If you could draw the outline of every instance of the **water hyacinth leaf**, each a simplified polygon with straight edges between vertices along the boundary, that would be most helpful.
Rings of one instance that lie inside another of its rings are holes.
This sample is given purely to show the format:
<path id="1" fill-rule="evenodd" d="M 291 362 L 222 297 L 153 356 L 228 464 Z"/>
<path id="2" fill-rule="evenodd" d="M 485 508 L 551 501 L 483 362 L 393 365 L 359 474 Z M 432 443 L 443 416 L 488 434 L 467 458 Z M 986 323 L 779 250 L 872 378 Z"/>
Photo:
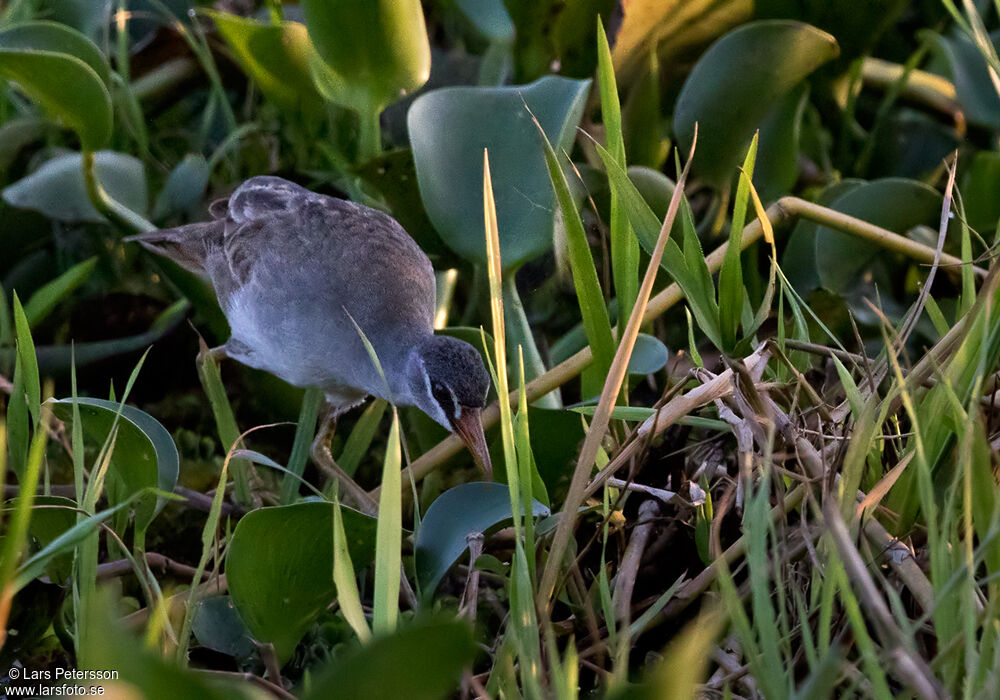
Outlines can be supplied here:
<path id="1" fill-rule="evenodd" d="M 79 32 L 62 23 L 55 21 L 33 21 L 14 25 L 0 33 L 0 49 L 15 50 L 38 51 L 66 54 L 80 59 L 96 73 L 105 87 L 109 87 L 111 83 L 111 72 L 107 59 L 95 43 Z"/>
<path id="2" fill-rule="evenodd" d="M 817 68 L 837 56 L 839 49 L 833 36 L 807 24 L 788 20 L 767 20 L 748 23 L 727 34 L 712 45 L 698 61 L 683 86 L 677 100 L 674 115 L 674 128 L 680 145 L 686 150 L 690 149 L 696 122 L 699 126 L 698 157 L 693 165 L 693 172 L 718 188 L 723 188 L 732 176 L 744 152 L 746 144 L 774 104 Z"/>
<path id="3" fill-rule="evenodd" d="M 975 156 L 969 169 L 966 173 L 960 189 L 964 200 L 966 215 L 969 225 L 980 232 L 985 238 L 990 239 L 992 233 L 997 226 L 1000 219 L 1000 197 L 996 196 L 1000 189 L 1000 152 L 979 151 Z"/>
<path id="4" fill-rule="evenodd" d="M 484 533 L 512 519 L 510 491 L 506 485 L 493 482 L 470 482 L 455 487 L 442 494 L 431 504 L 423 518 L 417 535 L 415 547 L 416 576 L 423 595 L 427 597 L 431 596 L 446 573 L 467 549 L 466 536 L 475 533 Z M 532 514 L 536 516 L 549 515 L 549 509 L 535 500 L 532 507 Z"/>
<path id="5" fill-rule="evenodd" d="M 760 125 L 759 148 L 759 163 L 752 178 L 761 200 L 766 204 L 791 191 L 799 175 L 799 146 L 802 120 L 809 93 L 809 85 L 803 83 L 786 94 L 767 114 Z"/>
<path id="6" fill-rule="evenodd" d="M 555 201 L 544 160 L 540 139 L 528 108 L 538 120 L 557 153 L 568 148 L 581 115 L 590 81 L 548 76 L 528 85 L 504 87 L 452 87 L 431 91 L 417 98 L 408 112 L 408 125 L 421 196 L 428 216 L 447 245 L 466 260 L 480 264 L 487 262 L 483 231 L 482 152 L 488 148 L 499 229 L 501 256 L 505 270 L 512 269 L 550 249 L 552 244 Z"/>
<path id="7" fill-rule="evenodd" d="M 35 546 L 31 552 L 35 553 L 52 543 L 61 535 L 73 527 L 77 519 L 77 504 L 70 499 L 54 496 L 37 495 L 34 500 L 29 527 L 29 533 Z M 61 584 L 66 581 L 72 572 L 73 552 L 68 551 L 53 556 L 44 566 L 44 572 L 53 583 Z M 17 498 L 7 502 L 5 507 L 16 508 Z"/>
<path id="8" fill-rule="evenodd" d="M 512 42 L 515 36 L 515 28 L 503 0 L 456 0 L 455 5 L 464 16 L 475 26 L 476 30 L 491 41 Z"/>
<path id="9" fill-rule="evenodd" d="M 241 68 L 258 84 L 265 97 L 284 112 L 318 118 L 324 114 L 323 99 L 312 81 L 310 63 L 315 52 L 305 26 L 297 22 L 267 23 L 213 10 L 205 11 L 212 18 Z"/>
<path id="10" fill-rule="evenodd" d="M 942 196 L 934 189 L 924 183 L 898 178 L 887 178 L 863 184 L 848 191 L 830 204 L 830 208 L 900 234 L 920 224 L 935 224 L 940 214 Z M 819 227 L 815 234 L 815 252 L 817 264 L 818 275 L 823 287 L 838 293 L 851 292 L 860 276 L 883 250 L 879 245 L 826 227 Z M 893 207 L 886 207 L 885 202 L 893 202 Z"/>
<path id="11" fill-rule="evenodd" d="M 179 472 L 179 453 L 169 433 L 154 417 L 137 408 L 102 399 L 83 397 L 77 399 L 84 435 L 98 446 L 103 445 L 120 408 L 121 416 L 117 425 L 117 435 L 106 482 L 108 501 L 113 505 L 125 503 L 140 493 L 154 488 L 169 493 L 175 489 Z M 136 528 L 144 530 L 166 502 L 149 494 L 138 498 L 134 507 Z M 54 413 L 60 420 L 72 423 L 73 398 L 49 401 Z"/>
<path id="12" fill-rule="evenodd" d="M 29 327 L 34 327 L 47 317 L 54 307 L 87 279 L 95 267 L 97 260 L 95 256 L 73 266 L 54 280 L 48 283 L 36 291 L 24 306 L 24 311 Z"/>
<path id="13" fill-rule="evenodd" d="M 199 600 L 196 605 L 191 629 L 198 643 L 202 646 L 238 659 L 250 659 L 256 648 L 245 624 L 237 612 L 230 596 L 218 595 Z"/>
<path id="14" fill-rule="evenodd" d="M 106 219 L 95 209 L 87 194 L 82 173 L 82 154 L 72 153 L 56 157 L 46 162 L 35 171 L 7 187 L 2 192 L 3 200 L 13 207 L 37 211 L 52 219 L 68 222 L 104 223 Z M 95 154 L 97 179 L 108 194 L 115 200 L 135 212 L 144 213 L 148 206 L 145 168 L 142 161 L 129 155 L 112 151 L 100 151 Z"/>
<path id="15" fill-rule="evenodd" d="M 327 99 L 365 113 L 376 112 L 425 83 L 430 75 L 431 55 L 420 0 L 370 0 L 364 3 L 321 0 L 302 0 L 309 35 L 325 69 L 317 78 L 317 82 Z"/>
<path id="16" fill-rule="evenodd" d="M 637 337 L 635 345 L 628 364 L 627 373 L 634 375 L 646 375 L 654 373 L 663 368 L 669 359 L 669 352 L 666 346 L 657 338 L 648 334 L 640 333 Z"/>
<path id="17" fill-rule="evenodd" d="M 113 5 L 113 0 L 42 0 L 41 6 L 44 16 L 62 25 L 67 25 L 96 41 L 108 26 Z"/>
<path id="18" fill-rule="evenodd" d="M 451 696 L 457 691 L 461 672 L 473 659 L 477 650 L 469 627 L 464 621 L 440 617 L 418 620 L 391 635 L 376 638 L 370 643 L 346 652 L 311 679 L 310 692 L 303 696 L 306 700 L 319 700 L 333 697 L 354 698 L 406 698 L 410 700 L 437 700 Z"/>
<path id="19" fill-rule="evenodd" d="M 111 137 L 113 116 L 110 94 L 100 75 L 84 60 L 74 55 L 54 51 L 50 48 L 26 48 L 17 45 L 5 46 L 3 42 L 4 33 L 0 33 L 0 76 L 17 84 L 21 91 L 45 110 L 49 116 L 76 132 L 84 149 L 95 151 L 105 146 Z M 78 42 L 64 47 L 72 50 L 81 48 Z M 18 39 L 19 35 L 15 34 L 11 39 Z"/>
<path id="20" fill-rule="evenodd" d="M 16 117 L 7 121 L 0 126 L 0 174 L 10 167 L 22 150 L 29 144 L 42 138 L 49 126 L 44 120 L 34 117 Z"/>
<path id="21" fill-rule="evenodd" d="M 153 219 L 161 219 L 170 215 L 191 214 L 195 208 L 201 205 L 210 176 L 210 167 L 203 155 L 191 153 L 186 155 L 170 173 L 154 204 L 151 215 Z"/>
<path id="22" fill-rule="evenodd" d="M 291 505 L 256 509 L 242 518 L 234 531 L 226 561 L 226 574 L 233 603 L 255 639 L 273 643 L 280 660 L 288 660 L 301 637 L 319 614 L 323 612 L 337 596 L 333 578 L 333 504 L 328 502 L 307 501 Z M 376 520 L 346 507 L 340 507 L 352 562 L 356 570 L 367 566 L 375 556 Z"/>
<path id="23" fill-rule="evenodd" d="M 816 239 L 820 224 L 803 219 L 798 221 L 790 236 L 782 257 L 781 266 L 793 286 L 799 293 L 804 294 L 820 286 L 819 274 L 816 259 Z M 846 179 L 824 188 L 815 201 L 820 205 L 827 206 L 852 190 L 862 185 L 864 181 L 857 179 Z"/>
<path id="24" fill-rule="evenodd" d="M 966 120 L 971 124 L 989 129 L 1000 129 L 1000 96 L 990 78 L 986 62 L 976 45 L 963 35 L 946 37 L 929 30 L 918 33 L 922 39 L 930 42 L 932 48 L 943 62 L 955 87 L 956 96 L 964 111 Z M 994 32 L 991 36 L 995 47 L 1000 45 L 1000 33 Z"/>

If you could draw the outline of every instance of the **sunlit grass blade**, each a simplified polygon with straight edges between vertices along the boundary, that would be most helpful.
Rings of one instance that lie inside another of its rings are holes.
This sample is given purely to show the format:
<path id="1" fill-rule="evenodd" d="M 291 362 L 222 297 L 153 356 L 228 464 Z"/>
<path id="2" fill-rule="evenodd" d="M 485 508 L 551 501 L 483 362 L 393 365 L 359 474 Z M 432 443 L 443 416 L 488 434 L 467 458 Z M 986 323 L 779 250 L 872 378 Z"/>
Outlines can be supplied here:
<path id="1" fill-rule="evenodd" d="M 612 189 L 610 205 L 610 244 L 613 274 L 620 318 L 628 318 L 638 294 L 639 280 L 639 245 L 621 205 L 617 192 Z M 611 54 L 602 20 L 597 17 L 598 52 L 598 77 L 600 89 L 602 119 L 608 151 L 623 169 L 626 165 L 626 153 L 624 141 L 621 110 Z"/>
<path id="2" fill-rule="evenodd" d="M 394 407 L 383 469 L 382 488 L 379 500 L 376 542 L 373 618 L 373 630 L 375 634 L 389 634 L 395 630 L 398 618 L 401 569 L 402 524 L 401 507 L 401 479 L 400 472 L 402 464 L 400 441 L 399 418 Z"/>
<path id="3" fill-rule="evenodd" d="M 333 509 L 333 568 L 332 575 L 337 591 L 337 601 L 346 620 L 361 642 L 368 642 L 371 637 L 371 630 L 364 615 L 344 528 L 341 507 L 338 499 L 334 498 Z"/>
<path id="4" fill-rule="evenodd" d="M 740 244 L 749 196 L 749 181 L 741 177 L 737 188 L 729 237 L 729 244 L 719 273 L 718 288 L 718 295 L 720 319 L 720 332 L 725 351 L 731 351 L 736 343 L 744 297 Z M 759 132 L 754 134 L 741 170 L 748 178 L 752 178 L 756 158 Z"/>

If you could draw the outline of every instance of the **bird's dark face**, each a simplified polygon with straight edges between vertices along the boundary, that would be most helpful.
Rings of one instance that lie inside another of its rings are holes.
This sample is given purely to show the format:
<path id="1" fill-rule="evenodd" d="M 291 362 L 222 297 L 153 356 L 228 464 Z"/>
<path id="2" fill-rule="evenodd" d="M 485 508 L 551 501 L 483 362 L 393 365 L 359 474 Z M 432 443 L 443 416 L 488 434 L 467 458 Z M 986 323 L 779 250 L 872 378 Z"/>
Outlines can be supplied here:
<path id="1" fill-rule="evenodd" d="M 410 389 L 416 405 L 436 421 L 462 438 L 484 470 L 491 474 L 491 466 L 481 422 L 481 411 L 485 404 L 490 382 L 490 378 L 480 355 L 469 343 L 447 336 L 433 336 L 417 348 L 409 370 Z"/>

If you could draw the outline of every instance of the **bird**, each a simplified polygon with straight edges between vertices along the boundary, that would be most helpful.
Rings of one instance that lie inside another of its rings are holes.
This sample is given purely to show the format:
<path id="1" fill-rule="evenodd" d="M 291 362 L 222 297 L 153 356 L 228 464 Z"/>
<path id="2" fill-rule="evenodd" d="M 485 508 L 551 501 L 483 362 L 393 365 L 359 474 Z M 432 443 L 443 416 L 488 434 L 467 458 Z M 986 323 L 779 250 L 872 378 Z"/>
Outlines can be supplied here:
<path id="1" fill-rule="evenodd" d="M 435 278 L 430 259 L 392 216 L 356 202 L 320 194 L 280 177 L 263 175 L 248 178 L 227 198 L 214 201 L 209 207 L 211 220 L 148 232 L 127 238 L 210 281 L 232 332 L 225 344 L 209 351 L 214 358 L 231 358 L 245 365 L 267 371 L 296 386 L 320 388 L 327 402 L 325 426 L 335 425 L 337 416 L 373 395 L 399 406 L 412 405 L 461 438 L 488 477 L 493 473 L 480 417 L 491 382 L 480 353 L 470 344 L 454 337 L 434 334 Z M 312 448 L 316 460 L 320 441 L 328 441 L 330 429 L 321 429 Z M 380 367 L 376 365 L 363 340 L 370 342 Z"/>

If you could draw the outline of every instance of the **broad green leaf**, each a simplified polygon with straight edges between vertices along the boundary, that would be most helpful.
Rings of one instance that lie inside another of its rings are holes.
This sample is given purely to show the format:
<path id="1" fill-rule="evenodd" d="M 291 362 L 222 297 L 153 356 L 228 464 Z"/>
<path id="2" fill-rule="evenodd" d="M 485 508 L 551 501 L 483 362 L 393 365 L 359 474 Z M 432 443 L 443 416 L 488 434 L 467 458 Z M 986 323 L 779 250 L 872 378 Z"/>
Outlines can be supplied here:
<path id="1" fill-rule="evenodd" d="M 325 669 L 317 671 L 311 680 L 309 692 L 303 696 L 307 700 L 325 700 L 332 697 L 347 698 L 405 698 L 409 700 L 442 700 L 458 693 L 461 672 L 474 658 L 476 649 L 469 626 L 463 621 L 437 617 L 417 620 L 392 635 L 376 638 L 369 644 L 345 652 Z"/>
<path id="2" fill-rule="evenodd" d="M 317 84 L 328 99 L 363 113 L 377 112 L 392 102 L 422 86 L 430 75 L 431 56 L 420 0 L 370 0 L 364 3 L 326 0 L 302 0 L 309 35 L 326 69 Z"/>
<path id="3" fill-rule="evenodd" d="M 817 231 L 821 228 L 819 224 L 802 218 L 796 224 L 785 247 L 781 262 L 781 267 L 794 287 L 800 294 L 805 294 L 821 285 L 816 257 L 816 247 Z M 842 196 L 865 183 L 857 179 L 846 179 L 824 188 L 816 199 L 816 203 L 828 207 Z"/>
<path id="4" fill-rule="evenodd" d="M 193 635 L 201 646 L 240 659 L 249 659 L 254 654 L 255 646 L 247 628 L 237 612 L 230 596 L 217 595 L 197 601 L 191 628 Z"/>
<path id="5" fill-rule="evenodd" d="M 657 372 L 665 366 L 669 358 L 669 352 L 666 346 L 657 338 L 648 334 L 640 333 L 637 337 L 633 351 L 630 357 L 627 370 L 629 374 L 638 375 L 647 375 Z"/>
<path id="6" fill-rule="evenodd" d="M 43 16 L 61 24 L 72 27 L 95 41 L 101 37 L 109 24 L 111 12 L 114 3 L 108 0 L 41 0 L 40 4 Z M 176 2 L 172 0 L 166 1 L 176 7 Z M 130 6 L 133 11 L 138 8 Z M 138 19 L 133 15 L 132 21 Z M 144 4 L 139 4 L 140 9 Z"/>
<path id="7" fill-rule="evenodd" d="M 832 36 L 809 25 L 788 20 L 770 20 L 749 23 L 727 34 L 712 45 L 698 61 L 682 87 L 674 112 L 674 129 L 680 144 L 685 150 L 690 149 L 696 122 L 699 126 L 698 156 L 692 166 L 692 170 L 718 188 L 723 188 L 733 175 L 748 141 L 777 101 L 817 68 L 838 55 L 838 45 Z"/>
<path id="8" fill-rule="evenodd" d="M 326 502 L 302 502 L 293 505 L 263 508 L 250 512 L 240 520 L 233 534 L 226 562 L 226 574 L 233 603 L 256 640 L 274 643 L 279 659 L 287 661 L 304 633 L 336 597 L 333 575 L 333 504 Z M 355 569 L 366 567 L 374 557 L 376 520 L 356 511 L 341 507 L 351 556 Z"/>
<path id="9" fill-rule="evenodd" d="M 151 215 L 153 219 L 158 220 L 170 215 L 190 214 L 202 203 L 210 175 L 210 167 L 206 159 L 201 154 L 186 154 L 182 160 L 170 173 L 154 204 Z"/>
<path id="10" fill-rule="evenodd" d="M 210 680 L 204 675 L 168 662 L 158 650 L 151 649 L 121 624 L 112 591 L 112 587 L 108 586 L 98 591 L 81 612 L 87 616 L 80 621 L 80 628 L 88 632 L 81 640 L 78 667 L 85 669 L 115 669 L 119 679 L 111 681 L 88 681 L 87 685 L 102 685 L 106 697 L 120 697 L 129 694 L 149 700 L 170 700 L 178 698 L 198 698 L 202 700 L 232 700 L 251 697 L 250 693 L 232 681 Z"/>
<path id="11" fill-rule="evenodd" d="M 96 398 L 77 398 L 85 436 L 98 445 L 104 444 L 120 407 L 121 416 L 117 426 L 117 436 L 106 483 L 109 502 L 113 505 L 127 502 L 141 492 L 154 488 L 169 493 L 176 487 L 179 471 L 179 457 L 177 449 L 168 431 L 154 418 L 147 413 L 134 407 Z M 164 500 L 149 495 L 139 499 L 134 508 L 136 529 L 145 530 L 164 504 Z M 55 415 L 68 424 L 72 421 L 73 400 L 68 398 L 49 401 Z"/>
<path id="12" fill-rule="evenodd" d="M 510 491 L 506 485 L 493 482 L 470 482 L 452 488 L 439 496 L 430 506 L 421 521 L 421 526 L 417 534 L 415 548 L 416 577 L 424 597 L 431 597 L 445 574 L 467 549 L 466 536 L 475 533 L 485 533 L 501 524 L 511 522 L 512 516 Z M 549 509 L 535 500 L 531 513 L 536 516 L 549 514 Z"/>
<path id="13" fill-rule="evenodd" d="M 968 223 L 988 240 L 992 239 L 992 235 L 1000 220 L 1000 198 L 997 194 L 1000 190 L 1000 153 L 992 151 L 979 151 L 975 156 L 962 181 L 961 192 L 963 197 Z"/>
<path id="14" fill-rule="evenodd" d="M 96 256 L 75 265 L 54 280 L 48 283 L 36 291 L 25 305 L 24 310 L 29 327 L 34 327 L 47 317 L 54 307 L 87 279 L 97 263 Z"/>
<path id="15" fill-rule="evenodd" d="M 455 5 L 483 36 L 495 41 L 512 42 L 515 35 L 514 25 L 502 0 L 456 0 Z"/>
<path id="16" fill-rule="evenodd" d="M 305 26 L 297 22 L 285 22 L 276 25 L 213 10 L 205 11 L 212 18 L 241 68 L 259 85 L 264 95 L 278 107 L 289 114 L 315 118 L 323 115 L 323 99 L 312 81 L 309 64 L 315 51 Z"/>
<path id="17" fill-rule="evenodd" d="M 50 50 L 46 35 L 45 48 L 25 48 L 17 45 L 5 46 L 3 40 L 5 33 L 0 33 L 0 76 L 14 82 L 29 98 L 43 107 L 49 115 L 77 133 L 85 150 L 95 151 L 105 146 L 111 137 L 113 118 L 110 94 L 100 75 L 84 60 L 74 55 Z M 69 50 L 80 49 L 80 43 L 65 46 Z M 16 31 L 16 27 L 6 31 Z"/>
<path id="18" fill-rule="evenodd" d="M 925 30 L 919 33 L 922 38 L 930 42 L 932 47 L 945 64 L 955 87 L 957 98 L 965 113 L 966 120 L 971 124 L 989 129 L 1000 129 L 1000 96 L 989 76 L 986 61 L 975 44 L 964 36 L 954 36 L 946 37 L 929 30 Z M 1000 45 L 1000 33 L 994 32 L 991 38 L 995 46 Z"/>
<path id="19" fill-rule="evenodd" d="M 799 176 L 799 145 L 802 119 L 809 94 L 809 85 L 804 83 L 786 94 L 766 115 L 760 125 L 759 160 L 753 176 L 753 181 L 760 197 L 765 205 L 791 192 Z"/>
<path id="20" fill-rule="evenodd" d="M 756 19 L 793 19 L 808 23 L 833 35 L 841 47 L 841 56 L 834 67 L 834 73 L 842 72 L 848 64 L 859 56 L 870 52 L 880 36 L 898 20 L 900 13 L 908 6 L 908 0 L 867 0 L 862 3 L 842 3 L 825 0 L 754 0 L 754 14 Z"/>
<path id="21" fill-rule="evenodd" d="M 940 214 L 942 196 L 930 186 L 915 181 L 895 178 L 887 178 L 867 183 L 851 189 L 830 204 L 831 208 L 902 235 L 918 224 L 935 224 Z M 884 249 L 875 243 L 826 227 L 819 227 L 815 234 L 815 246 L 818 276 L 824 287 L 838 293 L 850 293 L 861 275 L 878 255 L 884 254 Z M 887 207 L 885 202 L 892 202 L 893 206 Z"/>
<path id="22" fill-rule="evenodd" d="M 110 89 L 111 81 L 111 73 L 107 59 L 95 43 L 79 32 L 62 23 L 51 21 L 33 21 L 11 26 L 0 33 L 0 50 L 16 50 L 39 51 L 66 54 L 80 59 L 96 73 L 105 87 Z"/>
<path id="23" fill-rule="evenodd" d="M 77 504 L 70 499 L 54 496 L 36 495 L 34 501 L 28 531 L 36 546 L 31 552 L 35 554 L 50 544 L 60 536 L 74 526 L 77 520 Z M 69 551 L 51 557 L 44 566 L 44 571 L 53 583 L 61 584 L 66 581 L 72 572 L 73 553 Z M 16 508 L 19 499 L 13 499 L 5 504 L 5 508 Z"/>
<path id="24" fill-rule="evenodd" d="M 507 271 L 549 250 L 552 244 L 555 200 L 545 165 L 539 136 L 527 109 L 536 116 L 557 153 L 569 147 L 583 108 L 590 82 L 548 76 L 529 85 L 494 88 L 476 87 L 450 87 L 431 91 L 416 98 L 408 114 L 408 125 L 420 192 L 428 216 L 449 248 L 471 262 L 482 264 L 487 260 L 483 226 L 482 161 L 484 147 L 489 149 L 491 172 L 499 226 L 501 258 Z"/>
<path id="25" fill-rule="evenodd" d="M 2 192 L 3 199 L 12 206 L 37 211 L 49 218 L 62 221 L 103 223 L 107 220 L 95 209 L 87 194 L 82 174 L 82 155 L 77 152 L 54 157 L 35 171 L 7 187 Z M 135 212 L 144 213 L 148 207 L 145 170 L 143 163 L 132 156 L 112 151 L 99 151 L 95 156 L 97 179 L 112 198 Z"/>

